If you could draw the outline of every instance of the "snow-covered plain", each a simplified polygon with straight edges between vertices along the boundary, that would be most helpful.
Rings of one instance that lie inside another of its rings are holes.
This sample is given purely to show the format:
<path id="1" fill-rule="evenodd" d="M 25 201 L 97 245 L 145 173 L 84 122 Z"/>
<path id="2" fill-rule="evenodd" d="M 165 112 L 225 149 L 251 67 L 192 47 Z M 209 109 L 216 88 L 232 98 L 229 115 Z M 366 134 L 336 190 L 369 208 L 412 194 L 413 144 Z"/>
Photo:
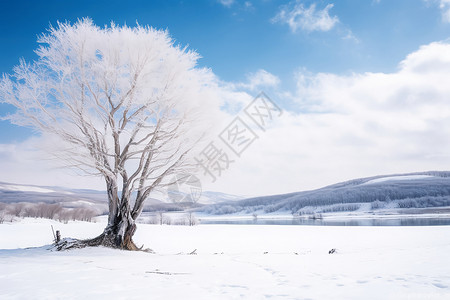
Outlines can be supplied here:
<path id="1" fill-rule="evenodd" d="M 167 226 L 139 224 L 135 239 L 137 244 L 152 248 L 157 253 L 130 252 L 99 248 L 93 248 L 62 252 L 48 251 L 49 246 L 27 249 L 23 248 L 50 244 L 52 240 L 51 225 L 62 232 L 63 237 L 85 238 L 94 236 L 102 231 L 104 223 L 73 222 L 65 225 L 54 221 L 36 219 L 27 219 L 17 222 L 0 224 L 0 299 L 354 299 L 450 299 L 450 226 L 434 227 L 360 227 L 229 225 Z M 332 247 L 337 249 L 336 254 L 327 254 Z M 196 255 L 188 255 L 196 249 Z"/>

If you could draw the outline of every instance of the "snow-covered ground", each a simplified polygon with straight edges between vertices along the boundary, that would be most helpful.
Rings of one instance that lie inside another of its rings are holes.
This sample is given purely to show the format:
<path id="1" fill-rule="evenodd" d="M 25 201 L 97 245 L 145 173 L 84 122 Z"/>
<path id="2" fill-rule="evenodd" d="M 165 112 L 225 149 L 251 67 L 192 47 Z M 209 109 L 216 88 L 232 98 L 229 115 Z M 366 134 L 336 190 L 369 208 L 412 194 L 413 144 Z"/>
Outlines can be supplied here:
<path id="1" fill-rule="evenodd" d="M 391 181 L 395 181 L 414 180 L 429 178 L 432 178 L 436 176 L 426 175 L 399 175 L 397 176 L 390 176 L 378 178 L 368 181 L 362 184 L 373 184 L 386 182 Z"/>
<path id="2" fill-rule="evenodd" d="M 157 253 L 129 252 L 101 248 L 56 252 L 50 251 L 45 247 L 26 249 L 21 248 L 50 244 L 52 239 L 51 225 L 62 232 L 63 237 L 90 238 L 101 232 L 104 222 L 92 223 L 76 222 L 65 224 L 47 220 L 27 219 L 18 222 L 0 224 L 0 299 L 354 299 L 450 299 L 450 226 L 434 227 L 363 227 L 228 225 L 168 226 L 139 224 L 135 239 L 137 244 L 152 248 Z M 336 254 L 327 254 L 332 247 L 337 249 Z M 196 255 L 188 255 L 197 248 Z"/>

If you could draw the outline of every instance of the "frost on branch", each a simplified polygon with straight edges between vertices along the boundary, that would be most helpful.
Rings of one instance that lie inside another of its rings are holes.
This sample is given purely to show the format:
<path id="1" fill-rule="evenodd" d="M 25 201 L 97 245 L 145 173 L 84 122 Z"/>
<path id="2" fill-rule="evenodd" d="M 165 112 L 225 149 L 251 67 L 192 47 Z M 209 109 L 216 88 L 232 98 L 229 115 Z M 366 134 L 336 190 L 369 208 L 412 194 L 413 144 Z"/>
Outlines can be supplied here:
<path id="1" fill-rule="evenodd" d="M 219 108 L 215 79 L 212 71 L 196 66 L 199 54 L 176 45 L 167 32 L 140 26 L 133 27 L 112 25 L 102 28 L 95 26 L 91 19 L 81 19 L 76 24 L 60 23 L 39 37 L 40 46 L 36 51 L 38 59 L 32 63 L 21 61 L 12 75 L 4 75 L 0 83 L 0 101 L 17 107 L 16 113 L 7 117 L 12 123 L 32 127 L 43 135 L 59 139 L 52 145 L 51 154 L 66 165 L 77 168 L 88 174 L 103 176 L 105 181 L 109 204 L 108 224 L 103 234 L 95 239 L 105 245 L 128 249 L 135 248 L 131 238 L 136 230 L 135 221 L 142 211 L 144 202 L 151 192 L 171 183 L 167 179 L 179 172 L 190 172 L 194 166 L 190 158 L 191 153 L 204 134 L 206 128 L 210 128 Z"/>

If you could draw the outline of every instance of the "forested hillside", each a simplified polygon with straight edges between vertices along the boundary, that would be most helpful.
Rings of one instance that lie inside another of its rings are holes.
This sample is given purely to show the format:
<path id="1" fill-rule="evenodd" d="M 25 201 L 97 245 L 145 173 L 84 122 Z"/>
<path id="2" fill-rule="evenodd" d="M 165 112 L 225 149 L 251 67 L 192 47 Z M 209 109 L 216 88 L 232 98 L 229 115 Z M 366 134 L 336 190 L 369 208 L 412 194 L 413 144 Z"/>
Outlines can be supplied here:
<path id="1" fill-rule="evenodd" d="M 267 213 L 282 211 L 300 215 L 321 212 L 344 211 L 351 211 L 360 209 L 362 204 L 370 204 L 370 209 L 393 208 L 418 208 L 450 206 L 450 172 L 439 172 L 426 172 L 373 177 L 357 179 L 332 185 L 316 190 L 285 194 L 251 198 L 233 202 L 227 202 L 202 208 L 203 212 L 214 214 L 226 214 L 242 212 L 249 213 L 260 211 Z"/>

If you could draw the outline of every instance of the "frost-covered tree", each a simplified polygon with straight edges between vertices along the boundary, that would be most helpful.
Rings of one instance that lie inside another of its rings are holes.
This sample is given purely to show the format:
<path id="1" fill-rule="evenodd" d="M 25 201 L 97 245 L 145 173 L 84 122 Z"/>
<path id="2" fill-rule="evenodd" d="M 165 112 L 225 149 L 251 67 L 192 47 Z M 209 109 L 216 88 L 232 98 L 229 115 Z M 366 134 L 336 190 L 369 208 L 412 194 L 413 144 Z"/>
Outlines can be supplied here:
<path id="1" fill-rule="evenodd" d="M 42 134 L 58 137 L 51 152 L 68 166 L 78 168 L 89 174 L 102 176 L 105 180 L 109 207 L 108 225 L 99 237 L 69 245 L 79 247 L 101 245 L 132 250 L 137 248 L 132 239 L 136 229 L 135 221 L 142 212 L 145 201 L 152 191 L 170 183 L 170 177 L 189 170 L 193 165 L 189 155 L 203 134 L 204 124 L 199 121 L 217 107 L 217 102 L 214 98 L 214 76 L 209 70 L 197 67 L 198 54 L 176 45 L 167 32 L 137 25 L 133 27 L 112 25 L 101 29 L 89 19 L 83 19 L 74 24 L 60 23 L 38 38 L 40 46 L 36 51 L 38 59 L 30 64 L 22 60 L 11 75 L 3 75 L 0 84 L 0 101 L 17 107 L 16 113 L 6 117 L 16 124 L 32 127 Z"/>

